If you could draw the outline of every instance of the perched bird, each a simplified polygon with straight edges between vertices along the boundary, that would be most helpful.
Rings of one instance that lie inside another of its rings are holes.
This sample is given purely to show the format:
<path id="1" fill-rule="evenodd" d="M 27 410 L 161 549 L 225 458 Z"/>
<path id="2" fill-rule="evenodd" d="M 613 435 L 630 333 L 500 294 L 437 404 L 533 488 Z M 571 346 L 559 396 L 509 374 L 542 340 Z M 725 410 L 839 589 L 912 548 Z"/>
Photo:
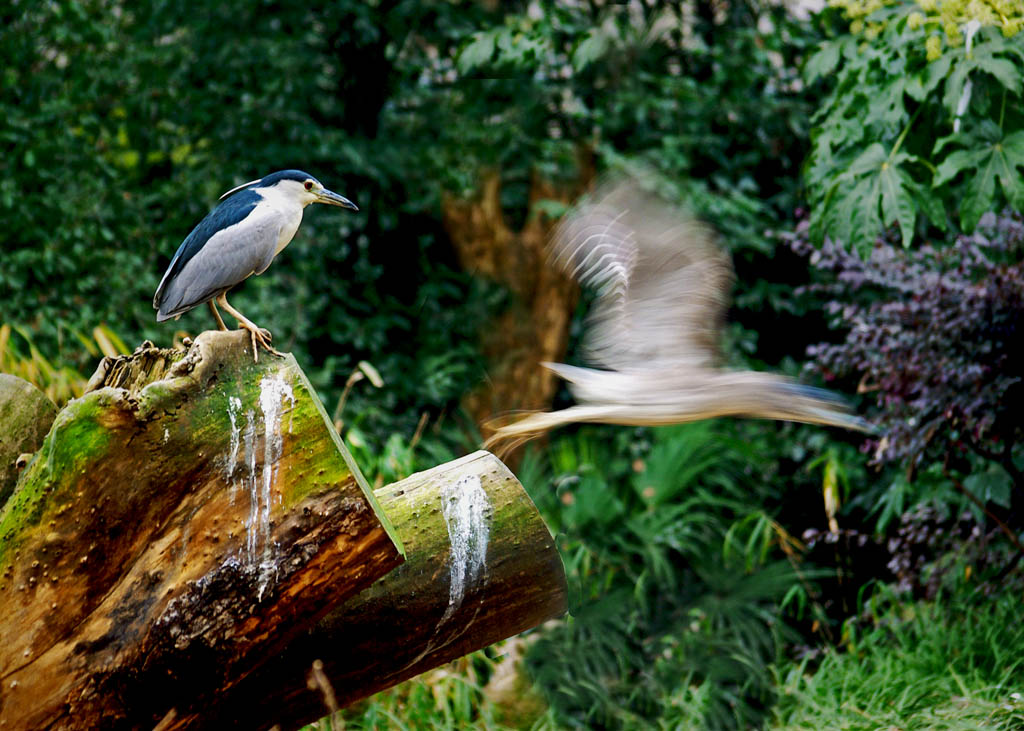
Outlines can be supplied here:
<path id="1" fill-rule="evenodd" d="M 281 355 L 270 346 L 272 337 L 270 331 L 258 327 L 227 302 L 226 293 L 253 274 L 261 274 L 293 238 L 301 222 L 304 208 L 311 203 L 323 203 L 358 211 L 357 206 L 346 198 L 327 189 L 313 176 L 298 170 L 282 170 L 234 188 L 221 196 L 222 202 L 198 224 L 180 245 L 158 287 L 153 302 L 158 322 L 177 317 L 202 303 L 208 303 L 220 329 L 227 330 L 214 302 L 219 303 L 251 335 L 254 359 L 258 359 L 257 343 L 273 353 Z"/>
<path id="2" fill-rule="evenodd" d="M 719 347 L 733 274 L 729 257 L 715 242 L 711 231 L 692 218 L 643 190 L 638 181 L 626 178 L 604 184 L 593 195 L 570 211 L 552 234 L 551 253 L 554 261 L 583 285 L 597 288 L 597 298 L 585 328 L 583 358 L 600 369 L 553 363 L 542 364 L 570 383 L 577 405 L 559 411 L 534 413 L 497 429 L 486 446 L 502 443 L 509 447 L 556 427 L 573 422 L 597 422 L 632 425 L 664 425 L 725 416 L 755 417 L 832 425 L 867 431 L 871 426 L 848 411 L 841 400 L 829 391 L 800 384 L 778 374 L 722 369 Z"/>

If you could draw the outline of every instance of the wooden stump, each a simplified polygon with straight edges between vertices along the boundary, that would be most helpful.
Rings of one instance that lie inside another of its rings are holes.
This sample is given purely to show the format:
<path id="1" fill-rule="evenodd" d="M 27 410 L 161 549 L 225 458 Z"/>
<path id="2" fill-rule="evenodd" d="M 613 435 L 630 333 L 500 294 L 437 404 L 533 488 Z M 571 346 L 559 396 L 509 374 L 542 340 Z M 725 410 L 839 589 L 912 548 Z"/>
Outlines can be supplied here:
<path id="1" fill-rule="evenodd" d="M 58 413 L 52 426 L 0 511 L 0 729 L 195 728 L 293 728 L 395 683 L 565 612 L 565 574 L 550 535 L 521 485 L 498 459 L 481 451 L 371 493 L 311 388 L 292 356 L 253 359 L 246 332 L 201 334 L 186 353 L 143 345 L 130 357 L 103 360 L 83 396 Z M 316 662 L 314 690 L 308 683 Z"/>
<path id="2" fill-rule="evenodd" d="M 496 456 L 480 451 L 377 490 L 377 496 L 405 543 L 407 562 L 328 614 L 310 632 L 295 639 L 281 655 L 265 665 L 220 700 L 218 707 L 204 718 L 183 719 L 182 728 L 297 728 L 326 714 L 333 706 L 342 707 L 432 668 L 565 613 L 567 596 L 564 569 L 550 534 L 518 480 Z"/>
<path id="3" fill-rule="evenodd" d="M 560 382 L 553 372 L 538 366 L 542 361 L 562 361 L 568 341 L 569 327 L 579 292 L 576 282 L 549 263 L 547 243 L 554 221 L 539 211 L 539 201 L 557 201 L 567 205 L 588 185 L 594 174 L 590 152 L 580 151 L 578 181 L 554 185 L 535 174 L 531 181 L 529 197 L 531 214 L 521 230 L 510 229 L 501 205 L 501 176 L 497 170 L 483 171 L 476 196 L 467 200 L 446 194 L 442 200 L 442 220 L 464 271 L 496 281 L 514 294 L 509 309 L 495 318 L 481 334 L 483 352 L 489 364 L 486 382 L 462 400 L 464 406 L 488 437 L 491 419 L 497 414 L 520 409 L 548 409 Z"/>
<path id="4" fill-rule="evenodd" d="M 201 335 L 187 353 L 144 347 L 128 358 L 104 361 L 86 394 L 62 410 L 0 515 L 0 726 L 13 729 L 48 728 L 152 727 L 172 710 L 179 717 L 203 708 L 287 645 L 290 639 L 402 561 L 400 544 L 348 456 L 314 392 L 292 357 L 263 357 L 254 365 L 247 334 L 210 332 Z"/>

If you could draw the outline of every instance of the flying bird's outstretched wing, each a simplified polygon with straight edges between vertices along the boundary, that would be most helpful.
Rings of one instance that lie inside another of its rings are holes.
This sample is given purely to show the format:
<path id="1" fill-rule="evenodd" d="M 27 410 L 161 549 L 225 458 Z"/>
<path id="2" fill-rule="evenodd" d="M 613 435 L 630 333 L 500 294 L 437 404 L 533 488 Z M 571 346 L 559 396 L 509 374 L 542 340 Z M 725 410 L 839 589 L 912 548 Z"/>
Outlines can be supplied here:
<path id="1" fill-rule="evenodd" d="M 594 365 L 619 371 L 717 366 L 722 327 L 733 277 L 729 257 L 714 242 L 712 232 L 695 220 L 670 207 L 626 181 L 616 185 L 606 186 L 568 215 L 554 233 L 551 247 L 554 260 L 584 286 L 597 288 L 600 294 L 588 321 L 583 356 Z"/>
<path id="2" fill-rule="evenodd" d="M 733 273 L 728 255 L 716 243 L 712 232 L 690 216 L 642 189 L 638 181 L 626 178 L 607 183 L 568 213 L 552 235 L 551 250 L 554 261 L 583 285 L 597 290 L 597 298 L 586 325 L 582 352 L 587 361 L 603 370 L 548 363 L 543 364 L 568 381 L 578 405 L 556 412 L 532 414 L 498 429 L 487 445 L 513 440 L 523 441 L 559 425 L 577 421 L 643 425 L 669 424 L 727 415 L 800 421 L 869 431 L 869 424 L 849 413 L 841 399 L 827 391 L 805 386 L 776 374 L 720 369 L 720 343 Z"/>

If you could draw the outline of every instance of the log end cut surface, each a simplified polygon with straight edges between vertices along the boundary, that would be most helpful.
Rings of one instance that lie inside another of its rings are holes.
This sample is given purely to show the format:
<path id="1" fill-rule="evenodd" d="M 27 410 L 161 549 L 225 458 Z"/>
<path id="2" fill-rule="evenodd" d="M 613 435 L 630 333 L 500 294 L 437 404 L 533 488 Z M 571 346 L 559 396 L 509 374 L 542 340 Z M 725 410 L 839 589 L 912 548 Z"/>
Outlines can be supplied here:
<path id="1" fill-rule="evenodd" d="M 251 676 L 232 694 L 222 700 L 218 718 L 203 719 L 202 728 L 266 728 L 276 723 L 285 729 L 297 728 L 328 713 L 323 693 L 306 685 L 311 666 L 318 659 L 339 708 L 442 664 L 564 614 L 568 597 L 564 569 L 549 531 L 520 483 L 500 460 L 482 450 L 380 489 L 376 494 L 402 536 L 407 553 L 405 563 L 328 614 L 309 634 L 299 638 L 273 663 Z"/>

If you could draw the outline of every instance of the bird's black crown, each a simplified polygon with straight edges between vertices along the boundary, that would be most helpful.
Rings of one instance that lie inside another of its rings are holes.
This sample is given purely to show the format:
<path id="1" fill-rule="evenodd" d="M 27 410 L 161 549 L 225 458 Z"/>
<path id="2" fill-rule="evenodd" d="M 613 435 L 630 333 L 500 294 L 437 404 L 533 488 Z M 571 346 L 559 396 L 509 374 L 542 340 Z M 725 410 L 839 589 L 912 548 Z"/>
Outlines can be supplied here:
<path id="1" fill-rule="evenodd" d="M 261 188 L 270 187 L 284 180 L 293 180 L 299 182 L 303 182 L 307 180 L 311 180 L 319 182 L 314 176 L 300 170 L 294 169 L 288 169 L 272 173 L 262 178 L 253 187 Z"/>

